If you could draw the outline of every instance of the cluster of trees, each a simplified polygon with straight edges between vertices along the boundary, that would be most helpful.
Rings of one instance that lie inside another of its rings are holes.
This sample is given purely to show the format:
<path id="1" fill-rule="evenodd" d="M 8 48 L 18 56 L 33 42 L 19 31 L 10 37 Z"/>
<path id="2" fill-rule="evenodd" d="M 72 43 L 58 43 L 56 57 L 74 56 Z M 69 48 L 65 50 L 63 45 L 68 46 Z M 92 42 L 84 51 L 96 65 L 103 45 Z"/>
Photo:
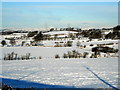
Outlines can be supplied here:
<path id="1" fill-rule="evenodd" d="M 69 33 L 68 38 L 72 38 L 73 40 L 77 37 L 81 36 L 82 35 L 84 37 L 88 37 L 90 39 L 98 39 L 103 38 L 102 30 L 100 29 L 96 29 L 84 30 L 82 31 L 81 29 L 77 29 L 78 33 L 74 35 L 75 34 L 70 34 Z M 48 39 L 51 37 L 48 35 L 43 35 L 42 32 L 37 33 L 39 32 L 37 31 L 32 31 L 34 32 L 29 32 L 28 35 L 28 37 L 33 37 L 34 35 L 34 38 L 32 38 L 36 41 L 39 41 Z M 120 37 L 120 31 L 119 33 L 120 29 L 120 26 L 119 25 L 113 28 L 113 32 L 108 34 L 108 35 L 105 36 L 105 38 L 114 38 L 112 39 L 116 38 L 119 39 Z M 65 28 L 66 31 L 70 31 L 74 30 L 74 28 L 70 28 L 72 27 L 68 28 Z M 52 28 L 49 30 L 52 31 L 56 29 Z M 57 39 L 57 35 L 56 36 L 55 34 L 54 39 Z"/>
<path id="2" fill-rule="evenodd" d="M 92 49 L 93 52 L 95 52 L 90 54 L 87 52 L 82 53 L 84 54 L 77 52 L 79 51 L 74 50 L 72 51 L 68 51 L 68 52 L 63 54 L 63 58 L 88 58 L 86 57 L 92 58 L 96 58 L 101 56 L 101 52 L 104 52 L 102 51 L 97 50 L 93 49 L 95 50 Z M 107 50 L 103 48 L 103 50 L 106 50 L 105 53 L 110 53 L 108 51 L 110 51 L 111 53 L 111 50 L 109 50 L 107 51 Z M 57 54 L 56 53 L 55 58 L 59 58 L 61 57 Z M 113 54 L 114 53 L 119 52 L 117 51 L 112 51 Z M 100 50 L 102 50 L 101 48 Z M 89 55 L 89 56 L 88 57 L 88 55 Z"/>
<path id="3" fill-rule="evenodd" d="M 74 29 L 74 27 L 70 27 L 66 28 L 60 28 L 60 31 L 73 31 Z M 51 28 L 50 31 L 57 31 L 57 28 Z M 79 30 L 79 29 L 78 28 L 78 30 Z"/>
<path id="4" fill-rule="evenodd" d="M 9 43 L 10 43 L 13 47 L 16 43 L 15 39 L 11 38 Z M 2 40 L 1 43 L 3 47 L 8 44 L 7 43 L 5 40 L 4 40 Z"/>
<path id="5" fill-rule="evenodd" d="M 77 31 L 79 32 L 76 34 L 71 34 L 71 33 L 66 37 L 64 38 L 71 38 L 73 41 L 76 37 L 77 39 L 79 36 L 88 37 L 90 40 L 94 39 L 98 39 L 103 38 L 102 29 L 97 29 L 83 30 L 82 32 L 82 30 L 78 28 Z M 43 35 L 42 32 L 34 31 L 31 32 L 29 32 L 27 36 L 28 37 L 33 37 L 34 42 L 38 42 L 42 40 L 46 40 L 49 39 L 47 40 L 54 39 L 54 40 L 58 39 L 57 33 L 54 37 L 55 38 L 50 38 L 50 35 Z M 120 25 L 119 25 L 115 27 L 113 27 L 113 32 L 111 32 L 106 35 L 105 36 L 106 39 L 120 39 Z M 10 38 L 9 40 L 11 41 L 9 42 L 12 46 L 16 45 L 16 42 L 14 38 Z M 68 41 L 67 44 L 63 45 L 66 47 L 71 47 L 72 46 L 72 42 L 70 41 Z M 71 27 L 68 28 L 61 29 L 63 28 L 60 29 L 62 30 L 71 31 L 75 29 Z M 7 44 L 5 40 L 4 40 L 1 41 L 2 46 L 8 45 Z M 11 34 L 15 32 L 16 32 L 17 33 L 19 32 L 17 31 L 11 32 L 13 31 L 9 31 L 5 33 L 10 34 Z M 50 31 L 56 30 L 58 29 L 51 28 Z M 23 41 L 22 44 L 22 46 L 26 43 Z M 79 42 L 78 44 L 77 42 L 77 46 L 80 46 Z M 105 30 L 107 30 L 106 28 Z M 36 43 L 35 45 L 37 45 Z"/>
<path id="6" fill-rule="evenodd" d="M 2 32 L 0 32 L 0 35 L 9 35 L 15 33 L 28 33 L 28 31 L 17 30 L 17 31 L 6 29 L 2 29 Z"/>
<path id="7" fill-rule="evenodd" d="M 92 53 L 90 57 L 91 58 L 96 58 L 101 55 L 100 54 L 100 53 Z"/>
<path id="8" fill-rule="evenodd" d="M 42 32 L 37 33 L 39 32 L 37 31 L 32 31 L 34 32 L 29 32 L 27 36 L 28 37 L 33 37 L 34 41 L 38 41 L 50 39 L 55 39 L 53 40 L 60 39 L 56 36 L 59 36 L 57 34 L 53 37 L 55 38 L 50 38 L 50 35 L 43 35 Z M 61 28 L 60 31 L 64 31 L 62 30 L 67 31 L 74 31 L 74 28 L 70 27 L 68 28 Z M 76 35 L 70 33 L 68 36 L 68 38 L 72 38 L 74 41 L 74 37 L 75 39 Z M 50 31 L 58 30 L 57 29 L 57 28 L 51 28 Z M 81 31 L 81 29 L 77 29 L 77 31 Z M 48 30 L 47 32 L 49 32 Z M 65 38 L 66 38 L 66 37 L 65 36 Z"/>
<path id="9" fill-rule="evenodd" d="M 101 56 L 101 52 L 108 54 L 111 53 L 117 53 L 118 51 L 118 49 L 111 48 L 106 46 L 106 47 L 101 46 L 97 46 L 97 47 L 92 48 L 92 52 L 95 52 L 91 54 L 93 55 L 90 56 L 90 58 L 96 58 L 100 56 Z"/>
<path id="10" fill-rule="evenodd" d="M 42 32 L 39 32 L 35 37 L 34 35 L 34 39 L 33 37 L 34 41 L 39 41 L 43 40 L 44 34 L 43 36 Z"/>
<path id="11" fill-rule="evenodd" d="M 82 31 L 79 35 L 82 35 L 84 37 L 88 37 L 90 39 L 98 39 L 103 37 L 102 32 L 101 30 L 86 30 Z"/>
<path id="12" fill-rule="evenodd" d="M 4 56 L 4 60 L 26 60 L 30 59 L 31 54 L 30 53 L 26 53 L 26 55 L 24 55 L 18 56 L 18 54 L 13 52 L 9 53 Z"/>
<path id="13" fill-rule="evenodd" d="M 92 29 L 88 30 L 84 30 L 80 32 L 82 33 L 77 34 L 77 36 L 82 35 L 84 37 L 88 37 L 90 39 L 98 39 L 103 38 L 102 30 L 98 29 Z M 105 36 L 106 39 L 120 39 L 120 25 L 113 27 L 113 32 L 111 32 L 106 35 Z M 110 29 L 104 29 L 107 30 L 112 30 Z"/>
<path id="14" fill-rule="evenodd" d="M 38 31 L 32 31 L 34 32 L 30 32 L 26 35 L 29 37 L 32 37 L 38 33 Z"/>
<path id="15" fill-rule="evenodd" d="M 63 58 L 86 58 L 87 57 L 89 53 L 87 52 L 82 53 L 84 54 L 77 52 L 79 51 L 74 50 L 72 51 L 68 51 L 68 52 L 63 54 Z M 59 58 L 61 57 L 57 54 L 56 53 L 55 58 Z"/>
<path id="16" fill-rule="evenodd" d="M 73 41 L 68 41 L 64 43 L 64 41 L 62 44 L 58 42 L 55 42 L 56 45 L 53 47 L 72 47 L 72 45 Z"/>
<path id="17" fill-rule="evenodd" d="M 96 31 L 91 31 L 89 34 L 89 38 L 92 39 L 98 39 L 104 37 L 102 35 L 102 31 L 100 30 L 94 30 Z"/>
<path id="18" fill-rule="evenodd" d="M 82 57 L 82 54 L 75 50 L 71 51 L 68 51 L 68 53 L 64 53 L 63 58 L 78 58 Z"/>
<path id="19" fill-rule="evenodd" d="M 106 46 L 107 47 L 105 47 L 99 46 L 101 47 L 96 47 L 92 48 L 92 52 L 99 53 L 97 52 L 110 53 L 117 53 L 118 51 L 118 49 L 111 48 Z"/>
<path id="20" fill-rule="evenodd" d="M 40 41 L 44 39 L 44 34 L 43 36 L 42 32 L 37 33 L 39 32 L 37 31 L 31 31 L 33 32 L 29 32 L 27 35 L 27 37 L 33 37 L 34 41 Z"/>
<path id="21" fill-rule="evenodd" d="M 120 39 L 120 25 L 117 26 L 113 28 L 113 32 L 108 33 L 105 37 L 107 39 Z"/>

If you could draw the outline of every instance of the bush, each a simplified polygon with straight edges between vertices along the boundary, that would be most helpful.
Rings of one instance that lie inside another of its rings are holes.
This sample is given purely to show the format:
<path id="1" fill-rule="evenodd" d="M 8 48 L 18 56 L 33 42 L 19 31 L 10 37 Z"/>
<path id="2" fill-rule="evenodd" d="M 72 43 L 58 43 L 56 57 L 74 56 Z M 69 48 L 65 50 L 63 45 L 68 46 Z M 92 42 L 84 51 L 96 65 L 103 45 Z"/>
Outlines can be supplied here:
<path id="1" fill-rule="evenodd" d="M 13 47 L 16 43 L 15 39 L 10 39 L 10 42 L 9 42 Z"/>
<path id="2" fill-rule="evenodd" d="M 7 44 L 5 40 L 2 40 L 1 42 L 2 46 L 6 45 Z"/>
<path id="3" fill-rule="evenodd" d="M 40 57 L 39 55 L 39 59 L 42 59 L 41 55 Z"/>
<path id="4" fill-rule="evenodd" d="M 83 56 L 80 52 L 78 55 L 79 55 L 79 58 Z"/>
<path id="5" fill-rule="evenodd" d="M 97 58 L 97 54 L 96 56 L 93 52 L 90 57 L 91 58 Z"/>
<path id="6" fill-rule="evenodd" d="M 5 54 L 4 59 L 5 60 L 26 60 L 30 59 L 30 55 L 32 55 L 30 53 L 26 53 L 26 55 L 24 55 L 18 56 L 18 54 L 13 52 L 7 54 Z"/>
<path id="7" fill-rule="evenodd" d="M 94 54 L 92 53 L 90 57 L 90 58 L 94 58 Z"/>
<path id="8" fill-rule="evenodd" d="M 24 46 L 25 42 L 26 41 L 22 41 L 21 47 L 22 46 Z"/>
<path id="9" fill-rule="evenodd" d="M 75 50 L 71 51 L 68 51 L 67 55 L 66 53 L 64 53 L 63 58 L 78 58 L 82 57 L 82 54 Z"/>
<path id="10" fill-rule="evenodd" d="M 43 40 L 44 35 L 43 35 L 41 31 L 40 33 L 36 35 L 33 39 L 35 40 L 33 41 L 39 41 Z"/>
<path id="11" fill-rule="evenodd" d="M 73 52 L 69 51 L 68 50 L 68 54 L 67 54 L 69 58 L 78 58 L 82 57 L 82 54 L 75 50 L 71 51 Z"/>
<path id="12" fill-rule="evenodd" d="M 96 47 L 92 48 L 92 52 L 97 52 L 95 53 L 99 52 L 110 53 L 117 53 L 118 51 L 118 49 L 116 49 L 109 47 L 105 46 L 107 47 Z"/>
<path id="13" fill-rule="evenodd" d="M 90 44 L 90 46 L 93 46 L 93 44 Z"/>
<path id="14" fill-rule="evenodd" d="M 29 32 L 27 36 L 30 37 L 32 37 L 38 33 L 38 31 L 32 31 L 34 32 Z"/>
<path id="15" fill-rule="evenodd" d="M 67 41 L 67 42 L 66 46 L 71 47 L 72 45 L 72 41 Z"/>
<path id="16" fill-rule="evenodd" d="M 59 58 L 61 57 L 57 54 L 56 53 L 55 58 Z"/>
<path id="17" fill-rule="evenodd" d="M 84 52 L 83 57 L 84 58 L 86 58 L 89 53 L 88 52 Z"/>
<path id="18" fill-rule="evenodd" d="M 63 58 L 68 58 L 68 55 L 64 53 Z"/>
<path id="19" fill-rule="evenodd" d="M 68 51 L 68 57 L 71 58 L 73 57 L 73 53 L 70 51 Z"/>
<path id="20" fill-rule="evenodd" d="M 84 45 L 84 48 L 86 48 L 86 45 Z"/>
<path id="21" fill-rule="evenodd" d="M 80 46 L 80 42 L 78 41 L 76 45 L 78 48 Z"/>

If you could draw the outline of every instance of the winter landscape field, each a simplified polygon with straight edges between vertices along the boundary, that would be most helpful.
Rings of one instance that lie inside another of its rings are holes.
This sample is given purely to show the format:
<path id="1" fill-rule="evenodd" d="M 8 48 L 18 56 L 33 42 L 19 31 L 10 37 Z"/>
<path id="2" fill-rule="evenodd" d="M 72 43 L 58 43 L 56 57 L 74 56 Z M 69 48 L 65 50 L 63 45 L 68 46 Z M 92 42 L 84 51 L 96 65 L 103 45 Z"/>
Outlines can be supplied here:
<path id="1" fill-rule="evenodd" d="M 119 65 L 120 51 L 119 47 L 120 43 L 119 44 L 120 36 L 120 25 L 116 22 L 118 18 L 118 3 L 109 2 L 47 2 L 3 2 L 2 5 L 2 27 L 0 27 L 0 85 L 1 83 L 0 89 L 7 90 L 17 90 L 15 89 L 22 90 L 43 90 L 61 88 L 64 90 L 68 88 L 69 89 L 75 89 L 80 90 L 78 89 L 93 90 L 95 89 L 100 90 L 120 90 L 119 71 Z"/>
<path id="2" fill-rule="evenodd" d="M 22 43 L 23 39 L 19 39 L 15 41 L 17 42 L 12 46 L 9 44 L 9 40 L 6 40 L 7 45 L 1 46 L 2 55 L 0 56 L 2 64 L 2 74 L 0 78 L 2 79 L 3 83 L 13 87 L 14 88 L 31 88 L 29 87 L 38 88 L 113 88 L 117 90 L 119 85 L 118 76 L 118 53 L 107 53 L 101 52 L 97 55 L 95 56 L 91 56 L 95 54 L 92 50 L 92 48 L 102 45 L 108 46 L 112 48 L 118 49 L 118 40 L 114 40 L 110 39 L 102 40 L 94 39 L 90 42 L 88 38 L 79 39 L 75 38 L 75 39 L 68 38 L 63 39 L 47 40 L 43 40 L 39 42 L 41 44 L 31 46 L 27 46 L 25 43 L 31 42 L 30 41 L 31 37 L 26 40 L 24 40 L 25 42 L 23 46 Z M 73 41 L 71 46 L 64 46 L 63 42 L 64 43 L 69 41 Z M 5 35 L 1 38 L 10 38 L 14 35 L 11 34 L 11 37 L 6 35 Z M 61 46 L 58 45 L 61 41 L 62 42 Z M 29 53 L 30 53 L 28 59 L 27 56 L 28 52 Z M 68 54 L 65 58 L 64 53 Z M 57 43 L 57 47 L 55 42 L 59 42 Z M 85 52 L 87 52 L 87 55 L 85 55 Z M 58 56 L 60 57 L 56 57 L 56 53 Z"/>
<path id="3" fill-rule="evenodd" d="M 3 69 L 2 76 L 3 74 L 2 78 L 7 78 L 11 79 L 24 80 L 34 82 L 51 85 L 61 85 L 76 88 L 109 88 L 118 87 L 118 58 L 100 58 L 98 59 L 56 59 L 58 60 L 50 59 L 33 60 L 29 60 L 23 61 L 22 60 L 16 61 L 3 61 L 2 64 L 3 66 L 2 71 Z M 25 85 L 17 83 L 11 82 L 4 82 L 9 85 L 13 85 L 13 87 L 27 88 L 31 87 L 29 85 Z M 37 88 L 41 88 L 42 86 L 33 85 L 32 87 Z M 97 74 L 98 76 L 98 77 L 96 76 Z M 42 87 L 45 88 L 45 86 Z"/>

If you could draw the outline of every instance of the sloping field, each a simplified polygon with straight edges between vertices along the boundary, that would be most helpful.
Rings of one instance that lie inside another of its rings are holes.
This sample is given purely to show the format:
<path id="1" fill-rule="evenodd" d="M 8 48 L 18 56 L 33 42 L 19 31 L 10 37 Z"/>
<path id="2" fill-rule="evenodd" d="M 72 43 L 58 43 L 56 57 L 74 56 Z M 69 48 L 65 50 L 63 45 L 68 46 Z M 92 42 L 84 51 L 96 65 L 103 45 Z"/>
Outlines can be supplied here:
<path id="1" fill-rule="evenodd" d="M 118 83 L 118 58 L 105 58 L 93 59 L 89 59 L 85 58 L 87 59 L 49 59 L 31 60 L 22 60 L 6 61 L 2 61 L 2 77 L 5 78 L 15 79 L 20 80 L 24 80 L 37 83 L 41 83 L 51 85 L 58 85 L 69 86 L 77 88 L 113 88 L 117 87 Z M 17 86 L 17 84 L 14 85 L 14 87 L 19 87 L 19 82 Z M 37 87 L 39 88 L 41 87 L 35 86 L 34 83 L 32 87 Z M 23 87 L 25 87 L 24 84 Z M 12 84 L 14 84 L 13 82 Z M 29 86 L 28 84 L 27 86 Z M 9 83 L 10 85 L 10 82 Z"/>

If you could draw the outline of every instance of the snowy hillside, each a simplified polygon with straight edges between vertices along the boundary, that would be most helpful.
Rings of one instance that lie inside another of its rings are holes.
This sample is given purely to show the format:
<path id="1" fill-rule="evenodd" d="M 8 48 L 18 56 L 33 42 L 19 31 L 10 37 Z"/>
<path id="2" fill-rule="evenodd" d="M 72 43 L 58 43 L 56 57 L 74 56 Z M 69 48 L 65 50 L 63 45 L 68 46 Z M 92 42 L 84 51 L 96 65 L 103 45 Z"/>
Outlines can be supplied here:
<path id="1" fill-rule="evenodd" d="M 119 44 L 119 34 L 115 34 L 116 32 L 112 30 L 89 30 L 85 30 L 70 28 L 64 28 L 60 30 L 52 29 L 49 31 L 31 31 L 27 32 L 27 31 L 22 33 L 22 31 L 15 33 L 14 31 L 12 32 L 8 32 L 1 33 L 0 38 L 0 62 L 0 68 L 2 72 L 0 72 L 0 83 L 6 84 L 13 87 L 14 88 L 31 88 L 29 87 L 38 88 L 113 88 L 117 90 L 120 82 L 118 82 L 118 60 L 119 56 L 118 52 L 120 49 L 118 48 Z M 114 37 L 111 36 L 114 35 Z"/>
<path id="2" fill-rule="evenodd" d="M 44 59 L 38 60 L 14 61 L 2 61 L 3 68 L 1 69 L 3 70 L 2 75 L 3 78 L 8 78 L 13 79 L 30 81 L 34 82 L 47 84 L 50 85 L 56 85 L 71 86 L 75 88 L 112 88 L 117 87 L 118 83 L 118 79 L 117 81 L 118 75 L 118 59 L 116 58 L 101 58 L 97 59 L 55 59 Z M 6 82 L 6 84 L 11 85 L 11 83 L 12 83 L 14 87 L 19 87 L 20 85 L 13 82 Z M 32 87 L 36 88 L 34 87 L 41 88 L 34 85 Z M 29 87 L 29 85 L 25 86 L 23 84 L 23 87 Z M 98 76 L 98 77 L 96 76 L 97 74 Z"/>

